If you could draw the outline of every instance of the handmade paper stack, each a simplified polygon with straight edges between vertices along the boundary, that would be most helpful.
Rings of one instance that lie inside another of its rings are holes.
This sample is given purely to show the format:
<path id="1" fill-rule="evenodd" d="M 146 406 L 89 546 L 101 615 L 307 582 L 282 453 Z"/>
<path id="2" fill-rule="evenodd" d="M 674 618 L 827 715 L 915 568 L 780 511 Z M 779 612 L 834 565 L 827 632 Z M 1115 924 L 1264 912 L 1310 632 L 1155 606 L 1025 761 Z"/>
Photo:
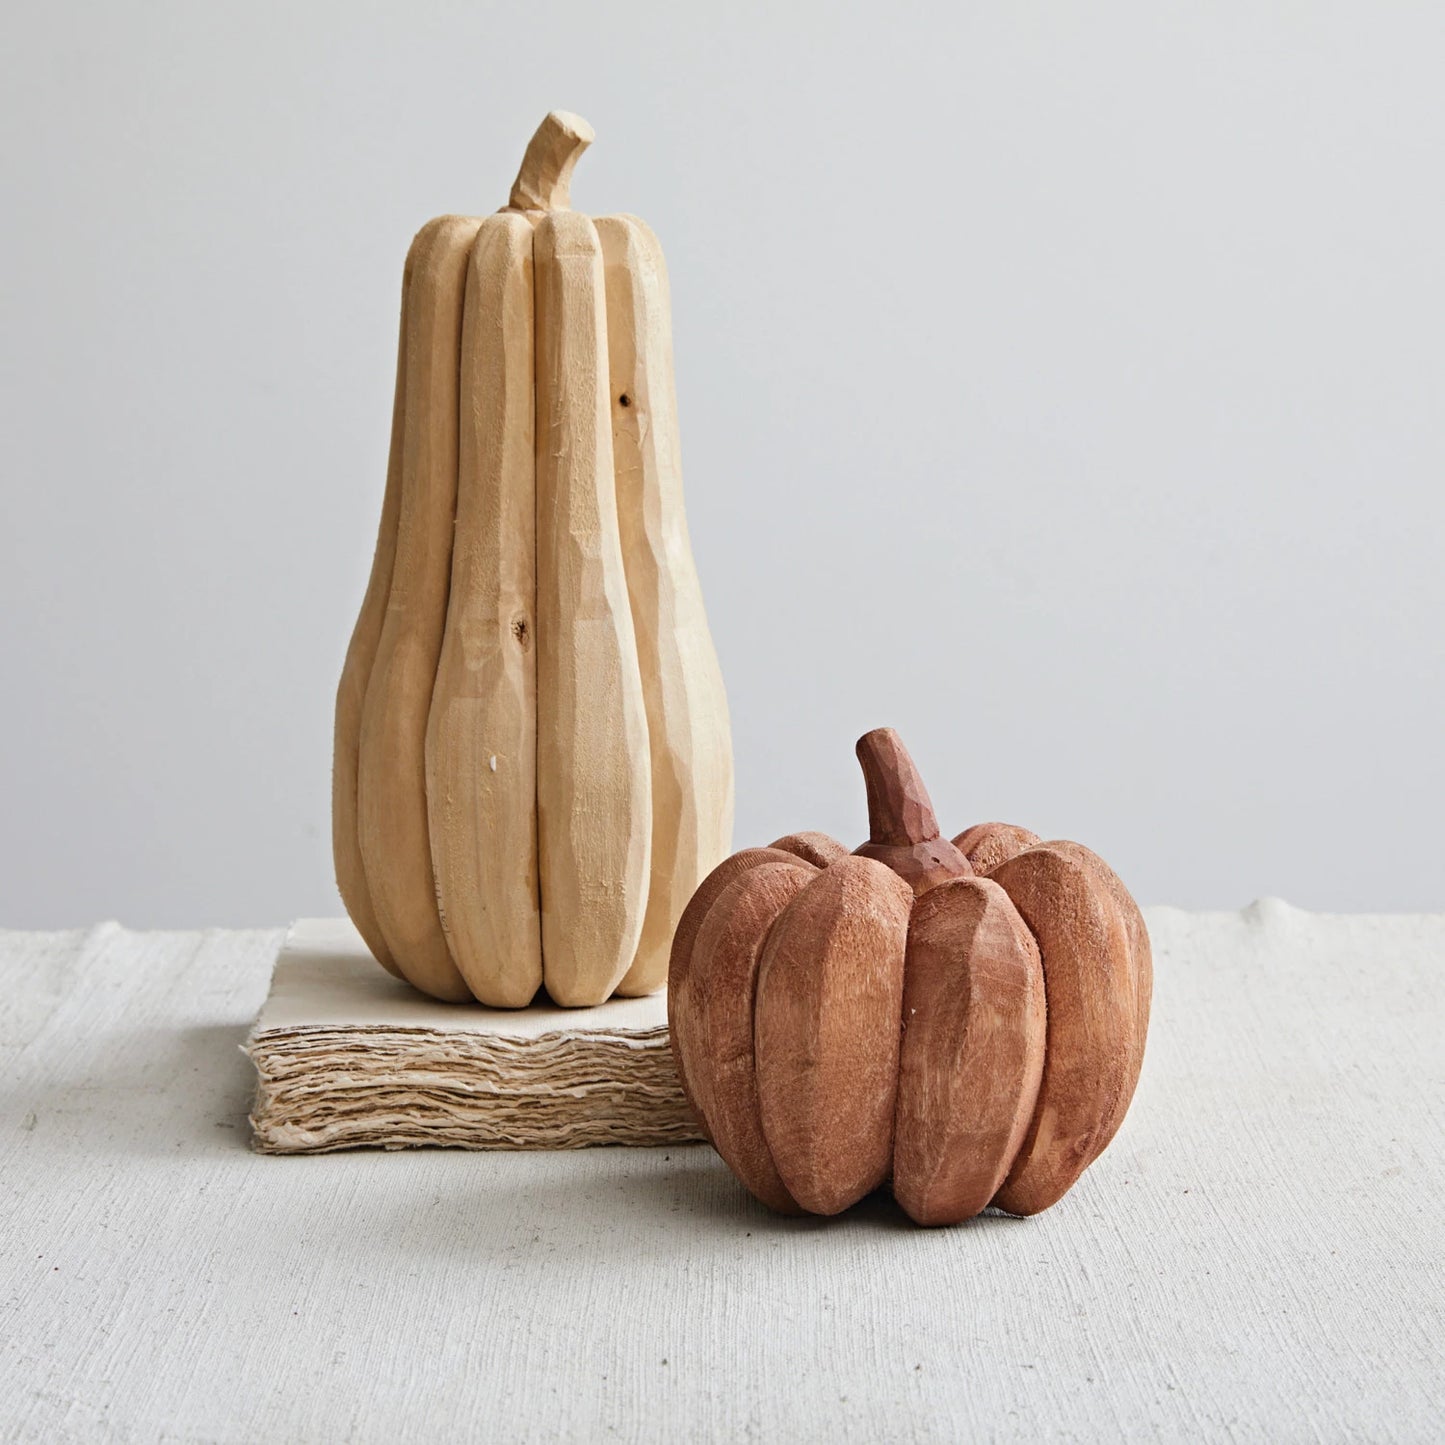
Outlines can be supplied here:
<path id="1" fill-rule="evenodd" d="M 318 1153 L 358 1147 L 446 1146 L 475 1149 L 558 1149 L 610 1144 L 653 1146 L 699 1139 L 674 1070 L 668 1044 L 665 995 L 613 1000 L 586 1010 L 539 1006 L 517 1011 L 438 1003 L 379 970 L 350 921 L 304 919 L 292 926 L 276 963 L 270 993 L 245 1048 L 260 1076 L 251 1120 L 256 1150 L 267 1153 Z"/>

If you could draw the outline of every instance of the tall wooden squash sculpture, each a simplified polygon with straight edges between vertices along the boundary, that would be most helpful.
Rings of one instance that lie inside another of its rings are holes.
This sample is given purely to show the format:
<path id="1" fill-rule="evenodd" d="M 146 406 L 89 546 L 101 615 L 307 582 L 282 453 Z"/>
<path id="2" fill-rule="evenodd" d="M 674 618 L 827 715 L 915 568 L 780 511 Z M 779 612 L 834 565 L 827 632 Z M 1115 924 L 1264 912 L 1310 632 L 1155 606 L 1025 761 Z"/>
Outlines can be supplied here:
<path id="1" fill-rule="evenodd" d="M 434 997 L 523 1007 L 544 983 L 554 1001 L 574 1005 L 656 990 L 665 981 L 672 930 L 695 887 L 730 848 L 734 791 L 726 701 L 688 540 L 681 487 L 667 279 L 659 243 L 644 223 L 628 215 L 592 219 L 569 210 L 569 177 L 593 133 L 580 117 L 553 111 L 530 142 L 507 207 L 484 219 L 444 216 L 421 229 L 406 259 L 390 459 L 375 561 L 337 692 L 332 836 L 339 889 L 356 927 L 382 965 Z"/>

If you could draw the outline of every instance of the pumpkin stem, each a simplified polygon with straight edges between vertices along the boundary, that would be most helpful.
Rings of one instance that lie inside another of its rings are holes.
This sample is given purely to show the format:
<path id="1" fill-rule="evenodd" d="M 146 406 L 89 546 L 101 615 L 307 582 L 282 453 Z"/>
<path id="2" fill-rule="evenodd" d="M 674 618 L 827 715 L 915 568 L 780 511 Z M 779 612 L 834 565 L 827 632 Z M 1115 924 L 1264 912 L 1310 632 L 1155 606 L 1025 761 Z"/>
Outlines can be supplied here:
<path id="1" fill-rule="evenodd" d="M 539 126 L 528 145 L 516 179 L 511 190 L 508 209 L 520 211 L 549 211 L 570 209 L 570 180 L 578 159 L 595 138 L 595 132 L 584 119 L 570 112 L 552 110 Z"/>
<path id="2" fill-rule="evenodd" d="M 905 846 L 932 841 L 940 836 L 936 815 L 920 773 L 896 731 L 890 728 L 880 728 L 869 732 L 859 739 L 856 750 L 866 783 L 871 844 Z"/>

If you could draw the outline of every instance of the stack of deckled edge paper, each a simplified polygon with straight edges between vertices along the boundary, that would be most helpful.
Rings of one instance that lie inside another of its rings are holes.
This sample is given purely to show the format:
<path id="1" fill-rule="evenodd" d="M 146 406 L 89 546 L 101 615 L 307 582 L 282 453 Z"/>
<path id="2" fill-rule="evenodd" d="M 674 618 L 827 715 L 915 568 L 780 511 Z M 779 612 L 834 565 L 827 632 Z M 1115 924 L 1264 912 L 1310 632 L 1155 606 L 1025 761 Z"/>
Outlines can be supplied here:
<path id="1" fill-rule="evenodd" d="M 291 927 L 277 960 L 269 995 L 244 1048 L 260 1076 L 251 1118 L 254 1148 L 263 1153 L 319 1153 L 354 1148 L 566 1149 L 598 1145 L 658 1146 L 700 1139 L 677 1079 L 668 1044 L 665 995 L 613 1000 L 588 1010 L 545 1005 L 512 1012 L 433 1001 L 390 976 L 373 960 L 348 919 L 302 920 Z"/>

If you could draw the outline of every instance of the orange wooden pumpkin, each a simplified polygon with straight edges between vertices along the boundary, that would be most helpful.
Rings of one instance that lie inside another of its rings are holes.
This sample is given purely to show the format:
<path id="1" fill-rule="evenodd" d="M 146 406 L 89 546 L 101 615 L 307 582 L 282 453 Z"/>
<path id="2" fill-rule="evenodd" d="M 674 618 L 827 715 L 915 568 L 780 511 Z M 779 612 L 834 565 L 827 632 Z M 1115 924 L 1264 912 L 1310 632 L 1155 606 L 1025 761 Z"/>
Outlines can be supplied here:
<path id="1" fill-rule="evenodd" d="M 837 1213 L 887 1181 L 909 1217 L 925 1225 L 958 1222 L 993 1204 L 1013 1214 L 1035 1214 L 1060 1199 L 1114 1136 L 1130 1103 L 1142 1060 L 1152 985 L 1151 945 L 1138 906 L 1108 865 L 1078 843 L 1042 841 L 1023 828 L 990 822 L 944 840 L 918 772 L 894 731 L 880 728 L 857 744 L 868 792 L 870 839 L 852 853 L 821 833 L 794 834 L 728 858 L 703 881 L 679 920 L 669 964 L 669 1020 L 675 1061 L 689 1101 L 719 1153 L 757 1198 L 781 1212 Z"/>

